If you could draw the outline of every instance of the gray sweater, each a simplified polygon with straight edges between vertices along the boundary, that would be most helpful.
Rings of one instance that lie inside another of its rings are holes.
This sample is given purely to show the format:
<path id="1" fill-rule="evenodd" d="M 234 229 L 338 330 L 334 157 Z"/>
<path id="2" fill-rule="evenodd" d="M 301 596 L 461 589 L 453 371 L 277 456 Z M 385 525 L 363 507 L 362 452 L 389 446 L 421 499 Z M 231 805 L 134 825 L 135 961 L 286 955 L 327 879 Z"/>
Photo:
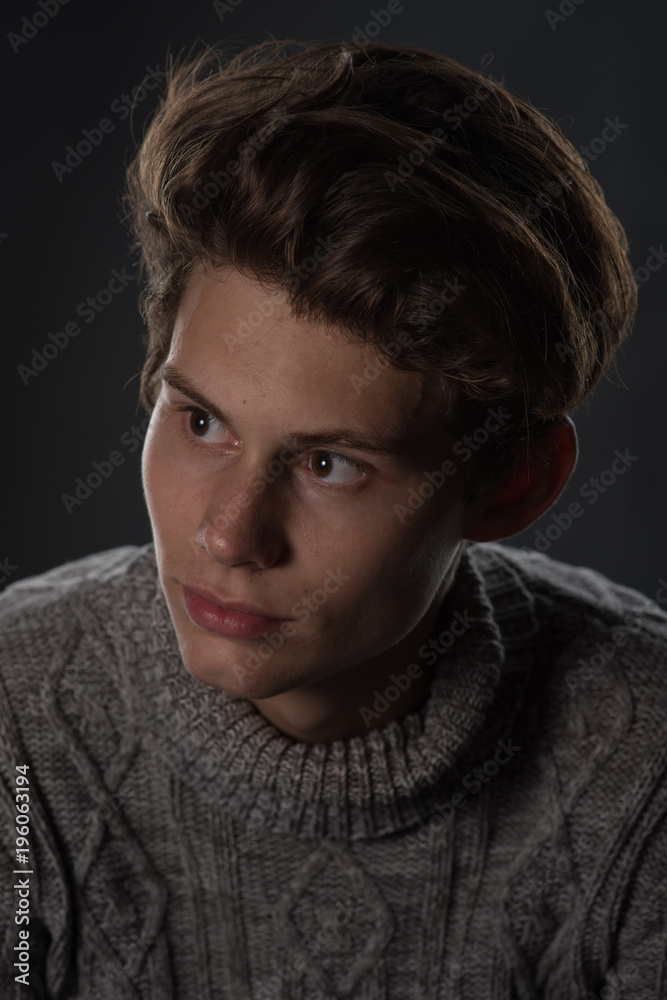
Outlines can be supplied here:
<path id="1" fill-rule="evenodd" d="M 648 1000 L 667 997 L 667 615 L 656 603 L 595 573 L 500 544 L 470 544 L 434 631 L 449 648 L 438 658 L 426 649 L 419 664 L 431 672 L 430 694 L 420 709 L 363 736 L 321 745 L 295 741 L 277 731 L 249 702 L 199 682 L 185 668 L 158 578 L 153 546 L 124 547 L 96 554 L 11 585 L 0 600 L 0 998 L 183 1000 L 444 1000 L 606 1000 L 619 997 Z"/>

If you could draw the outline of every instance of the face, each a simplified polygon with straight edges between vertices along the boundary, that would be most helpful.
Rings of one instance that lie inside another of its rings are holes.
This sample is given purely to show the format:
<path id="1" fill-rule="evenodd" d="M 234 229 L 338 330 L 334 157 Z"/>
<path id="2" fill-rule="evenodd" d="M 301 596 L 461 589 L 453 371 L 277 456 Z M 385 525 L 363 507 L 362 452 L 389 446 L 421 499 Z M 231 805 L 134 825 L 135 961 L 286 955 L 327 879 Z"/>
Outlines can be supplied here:
<path id="1" fill-rule="evenodd" d="M 244 698 L 266 699 L 310 685 L 332 683 L 377 661 L 416 634 L 444 597 L 446 575 L 460 549 L 463 512 L 454 475 L 417 509 L 408 508 L 408 498 L 425 483 L 425 472 L 439 468 L 451 445 L 442 404 L 421 373 L 398 371 L 379 361 L 372 346 L 349 342 L 339 331 L 292 317 L 282 292 L 269 292 L 232 269 L 195 272 L 182 296 L 161 386 L 145 442 L 142 469 L 145 496 L 152 524 L 159 573 L 186 667 L 199 680 Z"/>

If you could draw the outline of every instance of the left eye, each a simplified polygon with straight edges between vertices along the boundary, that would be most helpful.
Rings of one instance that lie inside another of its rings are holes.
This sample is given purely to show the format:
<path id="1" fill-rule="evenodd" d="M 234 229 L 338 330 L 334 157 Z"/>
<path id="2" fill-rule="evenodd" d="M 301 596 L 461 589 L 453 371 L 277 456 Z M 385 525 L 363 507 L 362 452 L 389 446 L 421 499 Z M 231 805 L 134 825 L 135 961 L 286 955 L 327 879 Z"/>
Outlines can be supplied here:
<path id="1" fill-rule="evenodd" d="M 203 439 L 210 432 L 215 432 L 217 428 L 220 439 L 225 437 L 226 429 L 215 417 L 201 410 L 191 408 L 188 412 L 188 424 L 191 432 L 197 439 Z M 220 442 L 208 441 L 206 443 L 218 443 Z"/>
<path id="2" fill-rule="evenodd" d="M 318 451 L 311 456 L 310 462 L 312 470 L 317 477 L 331 483 L 338 484 L 352 482 L 365 474 L 365 470 L 359 465 L 343 455 L 326 451 Z M 332 472 L 334 477 L 330 478 Z"/>

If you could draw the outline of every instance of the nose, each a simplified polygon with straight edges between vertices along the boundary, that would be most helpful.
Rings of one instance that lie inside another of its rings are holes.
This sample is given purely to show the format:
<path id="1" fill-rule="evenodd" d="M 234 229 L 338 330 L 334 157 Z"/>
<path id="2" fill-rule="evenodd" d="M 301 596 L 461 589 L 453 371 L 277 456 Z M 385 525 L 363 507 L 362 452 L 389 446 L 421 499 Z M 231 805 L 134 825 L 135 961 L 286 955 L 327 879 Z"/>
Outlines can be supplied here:
<path id="1" fill-rule="evenodd" d="M 211 559 L 230 567 L 245 565 L 258 569 L 264 569 L 274 565 L 286 551 L 286 537 L 283 523 L 284 489 L 279 477 L 272 477 L 258 465 L 252 472 L 240 462 L 232 469 L 228 469 L 219 475 L 196 535 L 196 546 L 205 550 Z"/>

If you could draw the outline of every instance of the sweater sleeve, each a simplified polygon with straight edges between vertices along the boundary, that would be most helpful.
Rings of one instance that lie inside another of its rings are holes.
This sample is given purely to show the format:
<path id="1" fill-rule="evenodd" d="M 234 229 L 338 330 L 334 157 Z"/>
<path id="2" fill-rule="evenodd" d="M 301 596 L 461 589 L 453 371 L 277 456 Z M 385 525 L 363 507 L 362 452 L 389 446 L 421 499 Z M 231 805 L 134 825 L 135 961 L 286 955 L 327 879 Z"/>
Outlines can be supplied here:
<path id="1" fill-rule="evenodd" d="M 65 1000 L 114 988 L 116 996 L 130 996 L 141 976 L 146 984 L 151 974 L 144 957 L 162 919 L 165 889 L 118 804 L 117 793 L 135 759 L 139 737 L 120 677 L 125 665 L 105 633 L 107 623 L 118 624 L 121 606 L 134 600 L 129 578 L 137 551 L 133 546 L 94 555 L 11 585 L 0 596 L 0 933 L 0 1000 Z M 16 856 L 26 845 L 17 841 L 17 805 L 28 806 L 26 863 Z M 17 981 L 16 955 L 22 954 L 28 941 L 28 980 Z M 118 903 L 112 892 L 124 879 L 129 887 Z"/>
<path id="2" fill-rule="evenodd" d="M 574 806 L 568 814 L 567 827 L 573 846 L 580 849 L 577 880 L 584 889 L 574 952 L 582 955 L 588 974 L 586 1000 L 659 1000 L 667 995 L 667 749 L 664 724 L 667 696 L 664 684 L 667 631 L 664 615 L 632 614 L 623 625 L 598 632 L 586 646 L 575 645 L 576 654 L 560 685 L 567 692 L 566 713 L 573 734 L 559 754 L 559 782 L 566 798 L 573 796 Z M 585 844 L 598 844 L 596 855 L 586 853 Z M 590 981 L 593 969 L 600 978 Z"/>
<path id="3" fill-rule="evenodd" d="M 655 1000 L 667 996 L 667 780 L 663 779 L 660 796 L 661 804 L 650 818 L 652 831 L 644 844 L 626 897 L 622 904 L 619 932 L 617 936 L 611 967 L 605 979 L 606 993 L 601 993 L 601 998 L 623 998 L 629 1000 Z"/>

